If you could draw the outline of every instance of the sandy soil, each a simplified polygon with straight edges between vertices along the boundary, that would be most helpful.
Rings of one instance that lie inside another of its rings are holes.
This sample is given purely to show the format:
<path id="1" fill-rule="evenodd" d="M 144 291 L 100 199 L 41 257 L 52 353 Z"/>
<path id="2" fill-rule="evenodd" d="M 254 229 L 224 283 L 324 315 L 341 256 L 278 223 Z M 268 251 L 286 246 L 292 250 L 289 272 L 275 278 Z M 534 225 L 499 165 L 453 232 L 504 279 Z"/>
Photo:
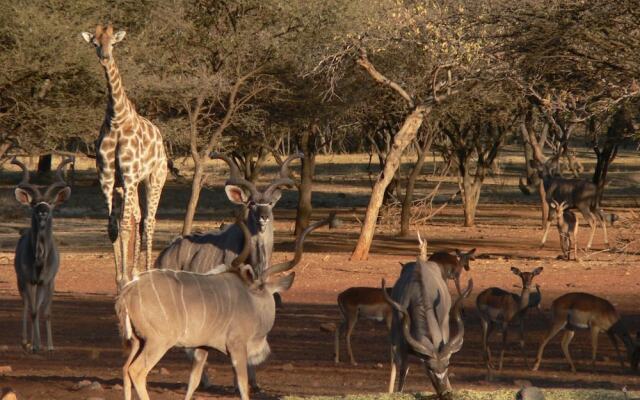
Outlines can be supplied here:
<path id="1" fill-rule="evenodd" d="M 456 388 L 480 388 L 515 387 L 515 381 L 526 380 L 543 387 L 620 389 L 624 384 L 637 391 L 640 387 L 640 375 L 620 368 L 612 346 L 605 335 L 601 335 L 597 369 L 593 374 L 588 361 L 591 353 L 588 332 L 578 332 L 570 348 L 579 373 L 570 373 L 561 353 L 558 336 L 547 348 L 540 372 L 526 370 L 515 340 L 507 349 L 503 371 L 491 382 L 487 382 L 480 352 L 480 328 L 475 308 L 475 295 L 485 288 L 495 285 L 515 292 L 520 280 L 508 270 L 512 265 L 527 270 L 543 265 L 544 271 L 536 280 L 543 292 L 543 313 L 533 312 L 528 316 L 526 352 L 531 363 L 538 345 L 547 328 L 551 300 L 568 291 L 584 291 L 600 295 L 612 301 L 633 330 L 640 329 L 639 291 L 640 255 L 603 252 L 602 233 L 598 229 L 593 252 L 583 253 L 582 263 L 556 260 L 559 250 L 557 233 L 553 231 L 545 249 L 539 250 L 539 212 L 532 197 L 523 202 L 484 202 L 478 212 L 478 226 L 462 229 L 459 207 L 452 206 L 422 229 L 429 242 L 430 250 L 477 247 L 481 256 L 470 266 L 475 288 L 466 305 L 467 315 L 464 349 L 452 358 L 452 385 Z M 15 214 L 10 204 L 11 188 L 9 184 L 2 189 L 0 207 L 5 215 L 0 228 L 0 387 L 10 386 L 18 392 L 20 399 L 56 399 L 121 398 L 121 368 L 124 356 L 113 309 L 115 289 L 112 255 L 99 205 L 88 207 L 84 215 L 77 211 L 82 199 L 70 210 L 57 216 L 55 232 L 61 245 L 62 259 L 53 307 L 55 352 L 48 354 L 26 354 L 20 349 L 21 301 L 17 292 L 13 267 L 13 252 L 19 228 L 26 226 L 25 213 Z M 289 394 L 308 395 L 383 392 L 387 386 L 389 369 L 387 340 L 384 325 L 361 320 L 355 330 L 353 344 L 358 366 L 333 363 L 332 335 L 320 330 L 320 323 L 338 322 L 339 316 L 335 301 L 337 294 L 348 287 L 360 285 L 379 286 L 381 277 L 393 282 L 399 273 L 399 263 L 415 259 L 416 242 L 414 238 L 399 238 L 388 227 L 377 234 L 369 261 L 351 262 L 347 259 L 359 232 L 354 214 L 361 218 L 362 208 L 352 206 L 338 208 L 347 223 L 335 232 L 322 230 L 312 235 L 292 289 L 284 294 L 285 308 L 279 311 L 270 339 L 273 354 L 258 371 L 258 379 L 263 389 L 255 398 L 274 398 Z M 149 388 L 153 399 L 178 399 L 184 396 L 189 366 L 181 350 L 174 349 L 166 355 L 149 377 Z M 224 355 L 211 353 L 209 369 L 218 387 L 196 393 L 201 398 L 235 398 L 230 364 Z M 286 259 L 292 247 L 292 199 L 286 196 L 275 214 L 278 221 L 274 261 Z M 164 246 L 179 229 L 180 223 L 172 211 L 167 211 L 159 217 L 157 248 Z M 205 198 L 199 227 L 205 229 L 217 226 L 228 214 L 209 211 L 207 202 L 221 199 L 219 193 Z M 421 366 L 414 360 L 408 380 L 407 391 L 431 390 Z M 612 228 L 613 243 L 632 234 L 628 229 Z M 102 389 L 76 388 L 81 380 L 97 381 Z M 98 189 L 87 182 L 74 193 L 75 197 Z M 316 210 L 316 218 L 323 214 L 336 198 Z M 615 200 L 619 211 L 634 205 Z M 584 246 L 588 228 L 582 227 L 580 243 Z M 492 340 L 495 355 L 500 339 L 495 333 Z M 342 360 L 347 357 L 343 346 Z"/>

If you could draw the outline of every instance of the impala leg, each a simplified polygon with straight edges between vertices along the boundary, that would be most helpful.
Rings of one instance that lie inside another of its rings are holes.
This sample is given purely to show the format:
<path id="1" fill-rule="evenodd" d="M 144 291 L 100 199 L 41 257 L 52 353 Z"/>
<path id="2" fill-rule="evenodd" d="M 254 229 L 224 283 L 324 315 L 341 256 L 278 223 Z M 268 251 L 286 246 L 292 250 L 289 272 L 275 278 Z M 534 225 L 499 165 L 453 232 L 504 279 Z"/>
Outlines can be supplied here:
<path id="1" fill-rule="evenodd" d="M 358 312 L 356 311 L 348 320 L 348 325 L 346 335 L 346 343 L 348 352 L 350 359 L 351 364 L 355 366 L 357 363 L 354 358 L 352 349 L 351 344 L 351 336 L 358 318 Z"/>
<path id="2" fill-rule="evenodd" d="M 605 216 L 603 215 L 602 210 L 597 210 L 596 213 L 597 218 L 603 229 L 604 238 L 604 242 L 607 247 L 609 247 L 609 243 L 608 239 L 606 223 Z"/>
<path id="3" fill-rule="evenodd" d="M 249 400 L 248 374 L 247 365 L 247 350 L 245 345 L 241 343 L 233 343 L 228 346 L 229 355 L 230 354 L 236 377 L 236 381 L 240 394 L 242 400 Z"/>
<path id="4" fill-rule="evenodd" d="M 198 348 L 193 350 L 193 360 L 192 367 L 190 373 L 188 386 L 187 391 L 185 396 L 185 400 L 189 400 L 193 395 L 200 382 L 203 370 L 207 360 L 208 352 L 206 349 Z"/>
<path id="5" fill-rule="evenodd" d="M 172 346 L 152 338 L 149 338 L 144 344 L 143 348 L 139 355 L 132 362 L 129 367 L 129 373 L 137 394 L 140 400 L 150 400 L 149 397 L 146 386 L 146 380 L 149 372 L 160 360 L 164 355 Z"/>
<path id="6" fill-rule="evenodd" d="M 539 367 L 542 360 L 544 349 L 551 339 L 555 336 L 565 327 L 566 323 L 564 320 L 557 320 L 559 321 L 554 321 L 552 327 L 551 327 L 547 336 L 542 342 L 538 350 L 535 363 L 532 369 L 534 371 L 538 371 Z"/>
<path id="7" fill-rule="evenodd" d="M 624 358 L 621 353 L 619 348 L 617 339 L 613 333 L 607 331 L 607 335 L 612 343 L 614 347 L 622 368 L 624 371 L 625 367 Z"/>
<path id="8" fill-rule="evenodd" d="M 569 350 L 569 346 L 574 336 L 575 332 L 572 330 L 565 330 L 565 332 L 562 339 L 561 346 L 566 359 L 570 365 L 571 369 L 571 371 L 575 373 L 576 371 L 574 364 L 571 358 Z"/>
<path id="9" fill-rule="evenodd" d="M 506 346 L 508 339 L 508 325 L 505 323 L 503 323 L 502 332 L 502 341 L 500 355 L 498 371 L 502 371 L 504 354 Z"/>
<path id="10" fill-rule="evenodd" d="M 490 375 L 490 370 L 493 369 L 492 361 L 491 356 L 491 351 L 488 342 L 490 336 L 494 328 L 494 324 L 489 320 L 487 321 L 481 318 L 481 324 L 483 332 L 482 342 L 483 350 L 483 357 L 488 371 L 488 375 Z"/>
<path id="11" fill-rule="evenodd" d="M 138 355 L 140 347 L 140 341 L 137 337 L 133 336 L 130 340 L 130 346 L 131 346 L 129 355 L 123 367 L 123 386 L 124 396 L 125 400 L 132 400 L 132 395 L 131 391 L 132 385 L 131 377 L 129 371 L 130 366 L 135 357 Z"/>
<path id="12" fill-rule="evenodd" d="M 598 344 L 598 336 L 601 330 L 594 326 L 591 326 L 591 335 L 592 357 L 592 372 L 595 373 L 596 363 L 596 359 Z"/>
<path id="13" fill-rule="evenodd" d="M 525 334 L 524 323 L 524 319 L 521 319 L 519 325 L 520 342 L 520 346 L 524 361 L 526 370 L 530 368 L 529 367 L 527 356 L 525 349 Z"/>
<path id="14" fill-rule="evenodd" d="M 591 229 L 589 239 L 587 245 L 587 249 L 591 248 L 596 229 L 597 225 L 594 219 L 596 219 L 591 214 L 587 220 L 589 224 Z"/>

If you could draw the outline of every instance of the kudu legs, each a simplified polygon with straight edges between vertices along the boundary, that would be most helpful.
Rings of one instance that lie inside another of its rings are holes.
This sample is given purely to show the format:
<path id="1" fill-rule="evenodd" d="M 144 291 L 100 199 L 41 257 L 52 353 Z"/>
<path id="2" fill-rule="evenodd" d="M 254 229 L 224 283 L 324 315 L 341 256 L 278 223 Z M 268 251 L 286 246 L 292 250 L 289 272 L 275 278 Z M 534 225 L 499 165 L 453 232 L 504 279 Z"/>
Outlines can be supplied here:
<path id="1" fill-rule="evenodd" d="M 407 350 L 398 349 L 392 345 L 391 348 L 391 367 L 389 384 L 388 389 L 388 393 L 395 393 L 395 388 L 396 374 L 399 369 L 399 377 L 398 388 L 398 392 L 402 392 L 404 388 L 405 381 L 408 374 L 409 368 L 407 353 Z"/>
<path id="2" fill-rule="evenodd" d="M 28 284 L 25 289 L 27 293 L 23 297 L 22 346 L 25 351 L 31 351 L 36 352 L 40 350 L 41 344 L 40 321 L 41 311 L 45 322 L 45 326 L 47 337 L 47 350 L 53 351 L 53 344 L 51 324 L 51 294 L 54 289 L 40 285 L 34 285 Z M 31 323 L 31 335 L 28 340 L 28 326 L 29 320 Z"/>
<path id="3" fill-rule="evenodd" d="M 124 371 L 126 377 L 128 373 L 140 400 L 149 400 L 149 396 L 146 387 L 147 376 L 150 371 L 160 360 L 164 355 L 172 346 L 150 337 L 144 344 L 143 348 Z M 130 400 L 130 398 L 125 397 L 125 400 Z"/>

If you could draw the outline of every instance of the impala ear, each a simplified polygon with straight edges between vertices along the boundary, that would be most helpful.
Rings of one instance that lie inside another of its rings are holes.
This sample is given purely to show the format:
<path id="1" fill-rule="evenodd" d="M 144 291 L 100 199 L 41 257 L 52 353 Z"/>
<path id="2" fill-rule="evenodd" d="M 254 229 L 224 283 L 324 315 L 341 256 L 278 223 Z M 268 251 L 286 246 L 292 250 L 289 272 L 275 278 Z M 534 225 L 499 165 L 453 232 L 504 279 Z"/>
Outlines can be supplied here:
<path id="1" fill-rule="evenodd" d="M 521 276 L 521 271 L 516 267 L 511 267 L 511 272 L 519 276 L 520 274 Z"/>
<path id="2" fill-rule="evenodd" d="M 114 35 L 112 43 L 114 44 L 119 42 L 123 40 L 126 34 L 126 31 L 119 31 Z"/>
<path id="3" fill-rule="evenodd" d="M 29 206 L 30 206 L 31 203 L 33 199 L 32 195 L 27 191 L 21 188 L 16 188 L 15 191 L 15 197 L 18 202 L 24 205 Z"/>
<path id="4" fill-rule="evenodd" d="M 94 35 L 88 32 L 81 32 L 81 35 L 86 42 L 92 44 L 93 44 Z"/>
<path id="5" fill-rule="evenodd" d="M 292 286 L 295 276 L 295 272 L 290 273 L 290 274 L 277 278 L 272 281 L 265 284 L 265 288 L 270 294 L 283 292 L 287 290 Z"/>
<path id="6" fill-rule="evenodd" d="M 543 271 L 543 267 L 539 267 L 535 268 L 532 272 L 532 273 L 534 276 L 538 275 Z"/>
<path id="7" fill-rule="evenodd" d="M 476 258 L 475 259 L 475 254 L 477 249 L 476 248 L 472 248 L 467 254 L 470 260 L 474 261 Z"/>
<path id="8" fill-rule="evenodd" d="M 234 204 L 243 205 L 247 204 L 249 199 L 249 195 L 245 191 L 244 189 L 238 186 L 234 185 L 225 185 L 225 191 L 229 200 Z"/>

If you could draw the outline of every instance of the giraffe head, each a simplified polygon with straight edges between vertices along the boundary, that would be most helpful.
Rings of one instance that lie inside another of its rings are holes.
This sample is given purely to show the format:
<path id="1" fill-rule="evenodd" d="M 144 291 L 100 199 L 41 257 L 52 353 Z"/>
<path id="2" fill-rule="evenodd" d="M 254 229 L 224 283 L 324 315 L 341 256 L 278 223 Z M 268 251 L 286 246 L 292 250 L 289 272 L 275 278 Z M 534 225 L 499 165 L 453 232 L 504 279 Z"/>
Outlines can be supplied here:
<path id="1" fill-rule="evenodd" d="M 123 31 L 119 31 L 114 34 L 112 25 L 110 24 L 105 28 L 100 24 L 96 26 L 95 34 L 87 32 L 82 32 L 82 36 L 84 40 L 93 45 L 96 49 L 97 54 L 102 64 L 106 64 L 111 59 L 113 46 L 124 38 L 127 32 Z"/>

